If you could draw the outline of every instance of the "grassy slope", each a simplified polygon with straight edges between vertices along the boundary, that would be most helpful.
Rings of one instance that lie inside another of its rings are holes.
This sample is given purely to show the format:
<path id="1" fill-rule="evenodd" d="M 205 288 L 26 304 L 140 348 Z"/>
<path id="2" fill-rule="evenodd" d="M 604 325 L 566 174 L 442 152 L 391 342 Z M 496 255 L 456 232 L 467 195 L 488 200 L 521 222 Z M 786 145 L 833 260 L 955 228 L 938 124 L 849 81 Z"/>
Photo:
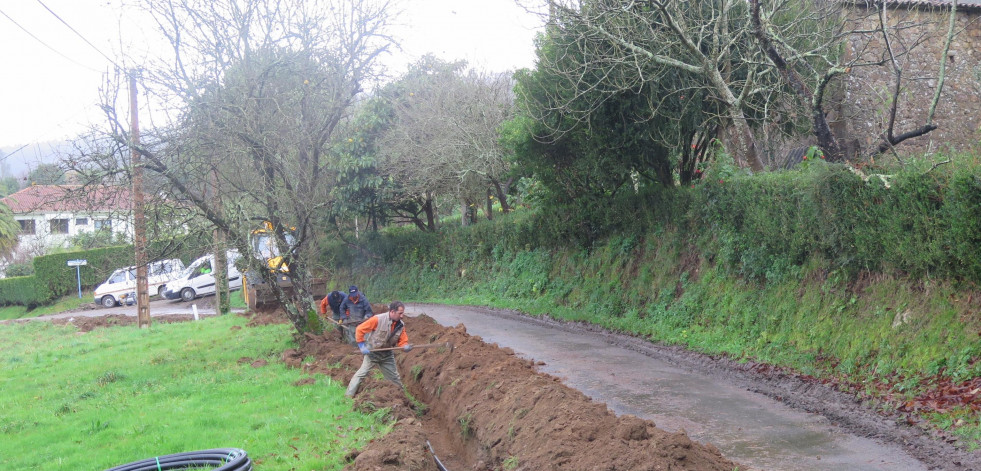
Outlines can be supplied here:
<path id="1" fill-rule="evenodd" d="M 351 402 L 343 397 L 344 386 L 317 376 L 315 385 L 293 386 L 305 374 L 285 367 L 278 359 L 282 351 L 292 345 L 290 326 L 244 327 L 245 319 L 238 316 L 222 316 L 191 323 L 157 324 L 147 331 L 132 327 L 119 327 L 78 334 L 75 328 L 36 322 L 0 326 L 0 466 L 4 469 L 102 469 L 159 455 L 221 447 L 241 447 L 266 470 L 313 469 L 342 469 L 346 450 L 363 446 L 368 440 L 387 430 L 380 415 L 366 416 L 352 411 Z M 255 368 L 249 364 L 259 358 L 269 365 Z"/>
<path id="2" fill-rule="evenodd" d="M 339 279 L 359 280 L 374 299 L 400 298 L 407 301 L 457 303 L 518 309 L 531 314 L 592 322 L 614 330 L 636 333 L 657 342 L 682 345 L 694 350 L 772 363 L 812 375 L 839 380 L 857 393 L 891 398 L 893 406 L 932 390 L 936 373 L 958 383 L 980 376 L 981 362 L 974 362 L 981 352 L 979 308 L 981 294 L 933 281 L 916 282 L 885 275 L 864 275 L 856 281 L 822 268 L 825 264 L 815 260 L 770 284 L 750 283 L 711 264 L 711 254 L 693 253 L 681 235 L 669 233 L 645 240 L 611 240 L 589 251 L 543 252 L 539 250 L 494 255 L 492 260 L 470 257 L 466 262 L 416 263 L 379 272 L 339 273 Z M 939 426 L 952 429 L 972 442 L 981 432 L 978 414 L 965 409 L 954 409 L 926 416 Z"/>

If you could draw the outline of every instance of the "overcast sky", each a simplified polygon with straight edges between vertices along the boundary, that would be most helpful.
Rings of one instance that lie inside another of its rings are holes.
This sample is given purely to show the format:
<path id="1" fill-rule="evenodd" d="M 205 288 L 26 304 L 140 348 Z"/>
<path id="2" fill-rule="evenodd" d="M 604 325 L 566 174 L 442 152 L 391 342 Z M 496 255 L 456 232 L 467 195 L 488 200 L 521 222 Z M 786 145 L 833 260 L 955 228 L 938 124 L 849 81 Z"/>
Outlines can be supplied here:
<path id="1" fill-rule="evenodd" d="M 7 150 L 40 141 L 70 139 L 98 120 L 99 89 L 112 65 L 109 59 L 128 67 L 119 60 L 120 52 L 124 47 L 130 56 L 139 55 L 146 42 L 142 32 L 153 25 L 134 25 L 132 19 L 138 16 L 134 0 L 0 0 L 0 97 L 0 147 Z M 386 60 L 396 77 L 408 64 L 429 51 L 446 60 L 466 59 L 473 66 L 492 72 L 534 66 L 533 38 L 539 24 L 537 19 L 516 5 L 514 0 L 403 0 L 405 14 L 397 21 L 405 26 L 394 32 L 402 39 L 403 54 Z"/>

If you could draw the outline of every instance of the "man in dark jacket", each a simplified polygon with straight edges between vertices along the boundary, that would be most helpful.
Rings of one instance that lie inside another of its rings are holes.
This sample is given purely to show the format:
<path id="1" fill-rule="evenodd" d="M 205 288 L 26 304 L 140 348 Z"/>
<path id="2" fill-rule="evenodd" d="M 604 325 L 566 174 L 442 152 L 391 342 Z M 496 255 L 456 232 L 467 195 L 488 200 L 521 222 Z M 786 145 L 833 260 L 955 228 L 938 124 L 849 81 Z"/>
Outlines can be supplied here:
<path id="1" fill-rule="evenodd" d="M 350 285 L 346 299 L 340 305 L 339 309 L 340 321 L 344 327 L 344 335 L 349 343 L 355 344 L 355 327 L 366 319 L 371 317 L 373 314 L 369 301 L 359 290 L 356 285 Z"/>
<path id="2" fill-rule="evenodd" d="M 340 314 L 340 319 L 343 321 L 351 320 L 360 322 L 372 316 L 373 314 L 370 304 L 367 298 L 358 290 L 357 286 L 353 285 L 349 287 L 347 298 L 341 303 L 339 308 Z"/>
<path id="3" fill-rule="evenodd" d="M 335 290 L 327 295 L 320 303 L 320 312 L 322 316 L 326 316 L 329 308 L 332 313 L 332 317 L 336 324 L 342 339 L 344 338 L 344 329 L 341 323 L 341 312 L 340 307 L 343 301 L 347 300 L 347 295 L 341 291 Z"/>
<path id="4" fill-rule="evenodd" d="M 320 303 L 320 314 L 326 316 L 328 307 L 332 312 L 332 317 L 335 321 L 339 321 L 341 317 L 340 307 L 343 301 L 347 299 L 347 295 L 340 291 L 334 290 L 327 295 Z"/>

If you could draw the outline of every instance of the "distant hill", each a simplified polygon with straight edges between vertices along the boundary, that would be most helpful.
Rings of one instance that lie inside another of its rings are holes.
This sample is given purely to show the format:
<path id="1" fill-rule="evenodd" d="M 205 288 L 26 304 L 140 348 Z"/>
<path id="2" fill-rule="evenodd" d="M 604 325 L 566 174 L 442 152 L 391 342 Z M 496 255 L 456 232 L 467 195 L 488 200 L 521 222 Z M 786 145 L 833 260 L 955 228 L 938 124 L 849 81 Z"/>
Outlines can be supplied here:
<path id="1" fill-rule="evenodd" d="M 49 141 L 30 144 L 23 146 L 0 147 L 0 179 L 12 176 L 19 179 L 23 179 L 35 168 L 41 164 L 57 163 L 61 160 L 61 156 L 68 153 L 73 149 L 68 141 Z"/>

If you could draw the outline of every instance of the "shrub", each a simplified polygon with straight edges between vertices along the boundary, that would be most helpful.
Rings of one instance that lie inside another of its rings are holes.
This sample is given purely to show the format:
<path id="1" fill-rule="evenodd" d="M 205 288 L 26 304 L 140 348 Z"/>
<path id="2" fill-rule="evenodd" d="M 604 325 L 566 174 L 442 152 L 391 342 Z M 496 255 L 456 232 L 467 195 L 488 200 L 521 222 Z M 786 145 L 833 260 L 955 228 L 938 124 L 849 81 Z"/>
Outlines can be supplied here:
<path id="1" fill-rule="evenodd" d="M 33 264 L 28 262 L 29 263 L 13 263 L 9 265 L 6 270 L 6 277 L 12 277 L 29 276 L 34 274 L 34 269 Z"/>
<path id="2" fill-rule="evenodd" d="M 47 302 L 52 299 L 52 295 L 45 285 L 39 282 L 38 278 L 34 276 L 23 276 L 0 279 L 0 305 L 21 305 L 31 309 Z"/>

